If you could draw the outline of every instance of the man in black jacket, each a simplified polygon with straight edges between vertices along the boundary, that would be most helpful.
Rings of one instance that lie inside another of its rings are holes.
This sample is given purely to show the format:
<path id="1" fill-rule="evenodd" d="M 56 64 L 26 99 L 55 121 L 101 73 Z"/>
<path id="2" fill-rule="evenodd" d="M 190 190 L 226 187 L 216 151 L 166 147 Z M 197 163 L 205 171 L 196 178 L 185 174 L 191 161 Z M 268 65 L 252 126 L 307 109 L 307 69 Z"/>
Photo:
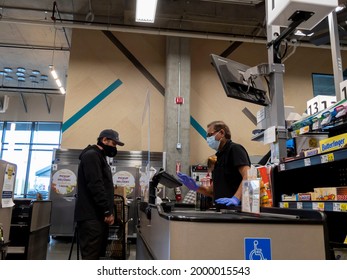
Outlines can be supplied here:
<path id="1" fill-rule="evenodd" d="M 88 145 L 79 156 L 80 162 L 78 170 L 77 186 L 77 197 L 75 211 L 75 220 L 77 223 L 78 235 L 82 258 L 83 259 L 95 260 L 105 256 L 108 236 L 108 227 L 114 223 L 114 186 L 110 167 L 105 157 L 115 157 L 117 153 L 117 145 L 122 146 L 125 144 L 120 141 L 118 132 L 111 129 L 102 130 L 98 138 L 96 145 Z"/>

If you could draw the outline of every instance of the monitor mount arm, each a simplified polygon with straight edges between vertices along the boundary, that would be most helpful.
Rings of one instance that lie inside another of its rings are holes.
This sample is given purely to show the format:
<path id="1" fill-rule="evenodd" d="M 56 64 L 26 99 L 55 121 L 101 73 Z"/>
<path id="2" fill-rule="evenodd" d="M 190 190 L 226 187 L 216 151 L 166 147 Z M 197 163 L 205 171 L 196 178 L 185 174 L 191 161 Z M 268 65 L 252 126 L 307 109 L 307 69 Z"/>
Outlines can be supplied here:
<path id="1" fill-rule="evenodd" d="M 283 40 L 293 33 L 298 26 L 303 22 L 308 20 L 314 13 L 315 12 L 301 11 L 297 11 L 292 14 L 292 16 L 288 19 L 292 21 L 292 23 L 275 39 L 271 41 L 267 44 L 267 48 L 269 48 L 273 46 L 274 54 L 274 63 L 281 63 L 281 58 L 276 55 L 278 53 L 282 40 Z"/>
<path id="2" fill-rule="evenodd" d="M 270 69 L 269 64 L 263 63 L 264 64 L 260 64 L 253 67 L 248 68 L 243 74 L 243 77 L 245 81 L 249 84 L 252 80 L 260 76 L 267 76 L 274 70 Z"/>

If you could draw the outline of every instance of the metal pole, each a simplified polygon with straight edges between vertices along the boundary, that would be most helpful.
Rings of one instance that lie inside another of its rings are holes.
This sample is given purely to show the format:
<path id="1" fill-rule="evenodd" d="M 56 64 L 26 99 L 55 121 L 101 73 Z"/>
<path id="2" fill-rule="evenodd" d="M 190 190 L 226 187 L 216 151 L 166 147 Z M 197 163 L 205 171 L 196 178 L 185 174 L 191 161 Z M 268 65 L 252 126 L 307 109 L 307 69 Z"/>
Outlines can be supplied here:
<path id="1" fill-rule="evenodd" d="M 334 11 L 329 14 L 328 19 L 329 23 L 330 43 L 331 47 L 332 59 L 334 78 L 335 91 L 336 99 L 337 102 L 341 100 L 346 98 L 340 89 L 340 84 L 343 80 L 343 76 L 342 61 L 339 40 L 338 26 L 336 12 Z"/>

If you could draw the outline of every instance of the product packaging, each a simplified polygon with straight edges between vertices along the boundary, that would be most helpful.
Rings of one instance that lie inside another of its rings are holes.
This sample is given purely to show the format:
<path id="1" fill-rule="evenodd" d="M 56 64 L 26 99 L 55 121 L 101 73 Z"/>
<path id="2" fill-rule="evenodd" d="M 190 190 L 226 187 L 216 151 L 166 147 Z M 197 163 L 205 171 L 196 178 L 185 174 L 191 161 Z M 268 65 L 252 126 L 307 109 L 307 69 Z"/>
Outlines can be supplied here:
<path id="1" fill-rule="evenodd" d="M 271 166 L 262 166 L 257 168 L 258 178 L 260 178 L 260 206 L 263 207 L 272 207 L 273 205 L 272 195 L 270 178 Z"/>
<path id="2" fill-rule="evenodd" d="M 260 211 L 260 180 L 257 176 L 257 170 L 252 164 L 251 167 L 248 171 L 247 180 L 243 180 L 242 185 L 242 211 L 244 212 L 259 213 Z"/>

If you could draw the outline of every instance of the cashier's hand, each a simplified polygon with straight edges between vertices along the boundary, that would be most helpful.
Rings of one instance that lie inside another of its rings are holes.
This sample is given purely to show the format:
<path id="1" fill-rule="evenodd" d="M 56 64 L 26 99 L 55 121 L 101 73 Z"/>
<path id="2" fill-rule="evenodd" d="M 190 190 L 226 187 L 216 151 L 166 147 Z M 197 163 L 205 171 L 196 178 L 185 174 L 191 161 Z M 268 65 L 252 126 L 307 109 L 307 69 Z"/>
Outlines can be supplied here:
<path id="1" fill-rule="evenodd" d="M 195 181 L 194 179 L 187 175 L 179 172 L 177 175 L 182 183 L 183 184 L 188 187 L 188 189 L 195 191 L 197 191 L 199 187 Z"/>
<path id="2" fill-rule="evenodd" d="M 223 204 L 227 206 L 233 205 L 236 206 L 240 205 L 240 201 L 237 197 L 233 196 L 232 198 L 220 198 L 215 200 L 216 203 L 219 204 Z"/>

